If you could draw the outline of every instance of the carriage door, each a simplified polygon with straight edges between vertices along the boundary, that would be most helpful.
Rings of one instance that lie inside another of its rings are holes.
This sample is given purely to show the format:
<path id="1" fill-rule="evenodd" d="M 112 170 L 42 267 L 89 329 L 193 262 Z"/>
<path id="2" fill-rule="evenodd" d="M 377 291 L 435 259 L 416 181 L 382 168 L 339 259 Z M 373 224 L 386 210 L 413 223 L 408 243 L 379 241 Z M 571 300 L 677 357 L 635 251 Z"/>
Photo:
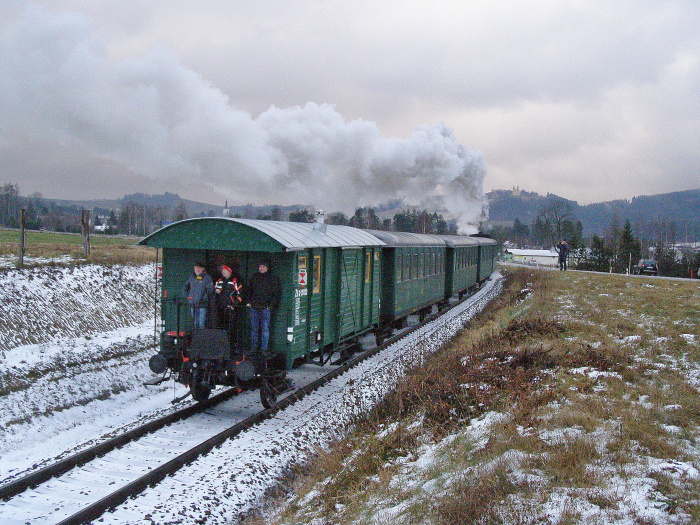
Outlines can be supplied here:
<path id="1" fill-rule="evenodd" d="M 309 285 L 310 289 L 308 298 L 309 302 L 308 343 L 309 350 L 315 350 L 323 346 L 324 340 L 325 295 L 324 291 L 325 287 L 325 256 L 324 258 L 325 250 L 319 249 L 310 250 L 310 280 Z"/>

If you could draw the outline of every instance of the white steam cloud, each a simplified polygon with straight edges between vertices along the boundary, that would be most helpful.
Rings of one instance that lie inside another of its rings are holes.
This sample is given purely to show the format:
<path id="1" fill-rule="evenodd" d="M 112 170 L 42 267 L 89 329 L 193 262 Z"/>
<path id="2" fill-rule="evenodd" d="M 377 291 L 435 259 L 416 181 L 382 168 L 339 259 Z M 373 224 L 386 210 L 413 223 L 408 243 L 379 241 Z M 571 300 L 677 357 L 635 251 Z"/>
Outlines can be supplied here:
<path id="1" fill-rule="evenodd" d="M 0 130 L 7 141 L 13 137 L 78 143 L 96 155 L 116 160 L 147 176 L 199 180 L 235 201 L 284 204 L 305 203 L 331 211 L 353 212 L 355 208 L 401 198 L 413 205 L 430 196 L 441 195 L 448 210 L 457 218 L 461 232 L 474 232 L 486 209 L 482 185 L 486 170 L 482 153 L 468 150 L 456 141 L 452 131 L 444 125 L 418 127 L 406 138 L 383 138 L 376 124 L 362 120 L 345 121 L 332 105 L 309 103 L 304 106 L 284 109 L 272 107 L 256 118 L 230 104 L 228 98 L 198 75 L 182 66 L 171 51 L 156 47 L 145 55 L 117 62 L 110 60 L 106 48 L 93 37 L 89 20 L 77 14 L 50 14 L 38 8 L 29 8 L 20 19 L 0 31 Z"/>

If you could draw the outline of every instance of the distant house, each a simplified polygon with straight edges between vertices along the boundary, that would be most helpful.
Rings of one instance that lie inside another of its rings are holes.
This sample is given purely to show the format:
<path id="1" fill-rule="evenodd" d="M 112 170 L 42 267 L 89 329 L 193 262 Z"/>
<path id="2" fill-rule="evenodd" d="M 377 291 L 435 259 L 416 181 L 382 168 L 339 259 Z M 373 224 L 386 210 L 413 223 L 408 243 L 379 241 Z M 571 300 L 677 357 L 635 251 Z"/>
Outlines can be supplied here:
<path id="1" fill-rule="evenodd" d="M 558 254 L 556 251 L 548 250 L 524 249 L 505 248 L 506 260 L 511 262 L 536 266 L 550 266 L 554 267 L 558 266 Z"/>

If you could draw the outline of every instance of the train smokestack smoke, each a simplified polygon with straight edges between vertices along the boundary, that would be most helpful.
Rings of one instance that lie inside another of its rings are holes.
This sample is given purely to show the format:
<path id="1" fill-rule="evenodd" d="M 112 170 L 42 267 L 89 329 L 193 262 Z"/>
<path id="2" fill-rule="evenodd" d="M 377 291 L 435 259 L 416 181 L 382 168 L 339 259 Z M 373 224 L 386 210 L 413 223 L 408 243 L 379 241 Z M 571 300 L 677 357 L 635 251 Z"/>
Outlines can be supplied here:
<path id="1" fill-rule="evenodd" d="M 158 46 L 146 54 L 116 62 L 108 58 L 107 45 L 92 37 L 90 22 L 83 15 L 52 14 L 32 6 L 0 34 L 0 75 L 5 81 L 0 96 L 0 133 L 6 137 L 21 135 L 25 141 L 49 141 L 76 145 L 93 157 L 110 159 L 152 178 L 173 178 L 206 185 L 234 203 L 309 204 L 352 215 L 356 207 L 377 205 L 397 197 L 409 204 L 418 204 L 427 197 L 440 195 L 445 208 L 457 219 L 462 233 L 473 233 L 485 214 L 486 206 L 482 185 L 486 171 L 483 155 L 459 145 L 451 129 L 442 124 L 417 127 L 407 138 L 382 137 L 376 123 L 362 120 L 345 121 L 332 105 L 311 103 L 286 109 L 272 107 L 255 118 L 231 104 L 226 96 L 194 72 L 182 66 L 170 50 Z"/>

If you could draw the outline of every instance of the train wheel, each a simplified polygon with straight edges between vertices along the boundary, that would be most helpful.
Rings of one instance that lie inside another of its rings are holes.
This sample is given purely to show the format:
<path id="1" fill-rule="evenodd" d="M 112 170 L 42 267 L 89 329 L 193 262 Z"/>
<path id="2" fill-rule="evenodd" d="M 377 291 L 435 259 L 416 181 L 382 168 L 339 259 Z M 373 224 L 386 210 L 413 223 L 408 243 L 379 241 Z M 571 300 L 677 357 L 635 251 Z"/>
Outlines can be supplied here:
<path id="1" fill-rule="evenodd" d="M 206 401 L 209 397 L 211 393 L 211 388 L 205 385 L 199 384 L 195 384 L 191 386 L 191 391 L 193 399 L 198 402 Z"/>
<path id="2" fill-rule="evenodd" d="M 273 385 L 272 385 L 267 381 L 263 379 L 263 383 L 260 389 L 260 399 L 262 404 L 264 408 L 268 409 L 275 405 L 277 401 L 277 392 Z"/>

